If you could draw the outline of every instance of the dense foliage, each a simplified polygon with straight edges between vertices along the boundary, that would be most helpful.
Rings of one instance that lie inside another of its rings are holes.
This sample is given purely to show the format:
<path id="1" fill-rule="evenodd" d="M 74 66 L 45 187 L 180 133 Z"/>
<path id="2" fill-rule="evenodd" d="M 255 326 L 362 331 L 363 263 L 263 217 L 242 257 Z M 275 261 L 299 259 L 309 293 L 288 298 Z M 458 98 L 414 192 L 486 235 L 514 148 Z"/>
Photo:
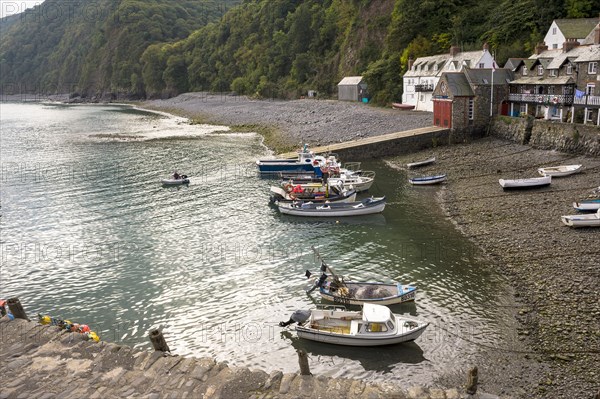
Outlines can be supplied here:
<path id="1" fill-rule="evenodd" d="M 402 92 L 401 78 L 409 59 L 448 51 L 450 45 L 458 45 L 465 50 L 478 49 L 487 41 L 501 64 L 509 57 L 528 56 L 555 18 L 599 16 L 600 4 L 592 0 L 347 0 L 245 0 L 225 13 L 220 20 L 215 19 L 223 9 L 213 2 L 152 0 L 98 0 L 107 4 L 107 12 L 92 20 L 80 11 L 66 23 L 62 20 L 25 18 L 18 24 L 12 24 L 0 45 L 0 58 L 3 81 L 34 82 L 44 88 L 71 82 L 74 89 L 82 92 L 107 91 L 163 96 L 189 91 L 229 91 L 264 97 L 297 97 L 312 89 L 324 95 L 334 94 L 337 82 L 344 76 L 364 74 L 374 101 L 381 103 L 397 100 Z M 59 3 L 63 0 L 47 0 L 43 3 Z M 231 0 L 225 6 L 239 2 Z"/>
<path id="2" fill-rule="evenodd" d="M 153 43 L 183 39 L 196 29 L 216 20 L 226 12 L 228 6 L 240 2 L 235 0 L 217 2 L 210 0 L 99 0 L 92 2 L 64 0 L 45 0 L 42 4 L 19 15 L 10 17 L 2 30 L 0 45 L 0 68 L 3 89 L 9 92 L 14 84 L 20 90 L 54 92 L 79 91 L 83 93 L 112 92 L 144 95 L 144 86 L 142 78 L 141 54 Z"/>

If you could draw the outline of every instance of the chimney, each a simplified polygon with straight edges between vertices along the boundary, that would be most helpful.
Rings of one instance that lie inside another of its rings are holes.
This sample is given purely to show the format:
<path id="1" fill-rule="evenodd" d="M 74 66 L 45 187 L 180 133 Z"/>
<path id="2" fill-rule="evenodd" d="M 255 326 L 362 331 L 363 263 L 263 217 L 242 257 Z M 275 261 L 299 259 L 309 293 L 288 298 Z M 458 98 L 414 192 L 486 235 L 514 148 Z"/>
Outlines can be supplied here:
<path id="1" fill-rule="evenodd" d="M 538 55 L 542 53 L 543 51 L 548 50 L 548 47 L 543 43 L 538 43 L 535 48 L 535 54 Z"/>
<path id="2" fill-rule="evenodd" d="M 453 57 L 457 55 L 460 51 L 460 48 L 457 46 L 451 46 L 450 51 L 450 55 Z"/>
<path id="3" fill-rule="evenodd" d="M 489 53 L 489 46 L 487 42 L 486 41 L 483 45 L 483 49 L 484 51 L 488 51 Z"/>
<path id="4" fill-rule="evenodd" d="M 566 53 L 570 51 L 574 48 L 580 45 L 577 39 L 575 38 L 567 38 L 565 42 L 563 44 L 563 52 Z"/>
<path id="5" fill-rule="evenodd" d="M 599 45 L 600 43 L 600 23 L 596 26 L 594 35 L 594 39 L 593 43 L 596 45 Z"/>
<path id="6" fill-rule="evenodd" d="M 414 61 L 411 56 L 410 58 L 409 56 L 408 63 L 408 69 L 409 71 L 412 70 L 413 65 Z"/>

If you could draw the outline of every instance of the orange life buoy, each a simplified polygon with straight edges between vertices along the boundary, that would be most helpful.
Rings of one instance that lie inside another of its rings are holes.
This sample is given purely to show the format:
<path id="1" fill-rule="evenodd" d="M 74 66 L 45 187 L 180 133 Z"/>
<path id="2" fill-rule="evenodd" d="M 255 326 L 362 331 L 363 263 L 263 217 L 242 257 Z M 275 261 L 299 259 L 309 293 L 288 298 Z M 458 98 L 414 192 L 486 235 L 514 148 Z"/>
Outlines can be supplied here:
<path id="1" fill-rule="evenodd" d="M 313 162 L 314 167 L 315 166 L 318 166 L 319 165 L 319 161 L 315 159 Z"/>
<path id="2" fill-rule="evenodd" d="M 286 183 L 288 184 L 285 184 L 283 188 L 284 188 L 284 191 L 289 192 L 293 191 L 294 185 L 290 183 Z"/>

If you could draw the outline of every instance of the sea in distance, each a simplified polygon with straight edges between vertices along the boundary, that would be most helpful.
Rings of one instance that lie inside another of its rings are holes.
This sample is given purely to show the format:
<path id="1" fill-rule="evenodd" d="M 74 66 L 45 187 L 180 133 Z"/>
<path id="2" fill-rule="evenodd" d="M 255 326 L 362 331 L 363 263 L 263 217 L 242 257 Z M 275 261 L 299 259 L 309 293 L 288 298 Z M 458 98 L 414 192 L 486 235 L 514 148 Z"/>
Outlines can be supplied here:
<path id="1" fill-rule="evenodd" d="M 382 161 L 362 162 L 362 169 L 376 171 L 376 182 L 367 195 L 386 196 L 389 202 L 383 214 L 333 220 L 283 216 L 269 202 L 269 187 L 277 182 L 258 176 L 254 160 L 270 155 L 257 134 L 229 133 L 224 126 L 191 125 L 181 118 L 137 109 L 126 105 L 69 105 L 49 103 L 1 103 L 0 108 L 1 201 L 0 234 L 1 247 L 0 296 L 4 299 L 18 295 L 30 317 L 45 314 L 88 325 L 104 340 L 150 350 L 148 331 L 161 326 L 172 352 L 180 355 L 207 356 L 235 365 L 271 371 L 297 372 L 296 348 L 307 350 L 312 373 L 331 376 L 430 385 L 436 377 L 469 367 L 488 348 L 504 346 L 502 333 L 506 322 L 501 305 L 507 291 L 505 282 L 482 260 L 477 251 L 444 216 L 434 197 L 443 187 L 410 187 L 405 172 L 391 169 Z M 278 322 L 287 320 L 294 310 L 311 308 L 322 301 L 317 295 L 304 293 L 311 283 L 304 275 L 307 269 L 317 276 L 320 264 L 310 248 L 314 245 L 328 264 L 347 278 L 372 281 L 395 281 L 418 286 L 417 301 L 392 307 L 393 311 L 432 323 L 416 342 L 379 348 L 353 348 L 299 340 L 292 329 L 278 327 Z M 188 175 L 191 181 L 188 186 L 164 187 L 159 182 L 175 171 Z"/>

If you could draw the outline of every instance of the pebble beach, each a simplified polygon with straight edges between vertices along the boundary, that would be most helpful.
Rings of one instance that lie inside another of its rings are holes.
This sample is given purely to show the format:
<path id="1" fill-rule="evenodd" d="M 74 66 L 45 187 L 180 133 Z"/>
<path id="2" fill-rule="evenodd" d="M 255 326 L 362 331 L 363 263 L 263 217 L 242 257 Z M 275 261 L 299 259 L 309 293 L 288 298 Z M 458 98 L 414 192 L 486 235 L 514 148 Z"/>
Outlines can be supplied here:
<path id="1" fill-rule="evenodd" d="M 445 214 L 465 236 L 479 247 L 490 265 L 506 278 L 513 290 L 512 307 L 507 313 L 515 318 L 514 350 L 492 355 L 484 369 L 489 373 L 488 384 L 498 387 L 507 397 L 540 398 L 594 398 L 600 389 L 600 297 L 600 230 L 592 228 L 573 229 L 561 224 L 560 215 L 576 214 L 571 203 L 589 196 L 600 184 L 600 159 L 538 149 L 490 137 L 469 143 L 439 147 L 387 159 L 389 165 L 408 175 L 443 172 L 448 174 L 448 181 L 437 192 L 437 200 Z M 189 93 L 171 99 L 147 101 L 142 107 L 170 112 L 211 123 L 230 125 L 274 125 L 283 140 L 270 143 L 287 143 L 280 147 L 271 145 L 274 152 L 284 152 L 291 145 L 305 142 L 314 146 L 412 129 L 431 125 L 432 113 L 377 108 L 360 104 L 324 100 L 262 101 L 197 93 Z M 537 167 L 582 163 L 583 171 L 575 175 L 554 179 L 550 186 L 533 190 L 503 191 L 497 180 L 538 176 Z M 406 169 L 406 163 L 426 158 L 434 154 L 438 162 L 414 172 Z"/>

